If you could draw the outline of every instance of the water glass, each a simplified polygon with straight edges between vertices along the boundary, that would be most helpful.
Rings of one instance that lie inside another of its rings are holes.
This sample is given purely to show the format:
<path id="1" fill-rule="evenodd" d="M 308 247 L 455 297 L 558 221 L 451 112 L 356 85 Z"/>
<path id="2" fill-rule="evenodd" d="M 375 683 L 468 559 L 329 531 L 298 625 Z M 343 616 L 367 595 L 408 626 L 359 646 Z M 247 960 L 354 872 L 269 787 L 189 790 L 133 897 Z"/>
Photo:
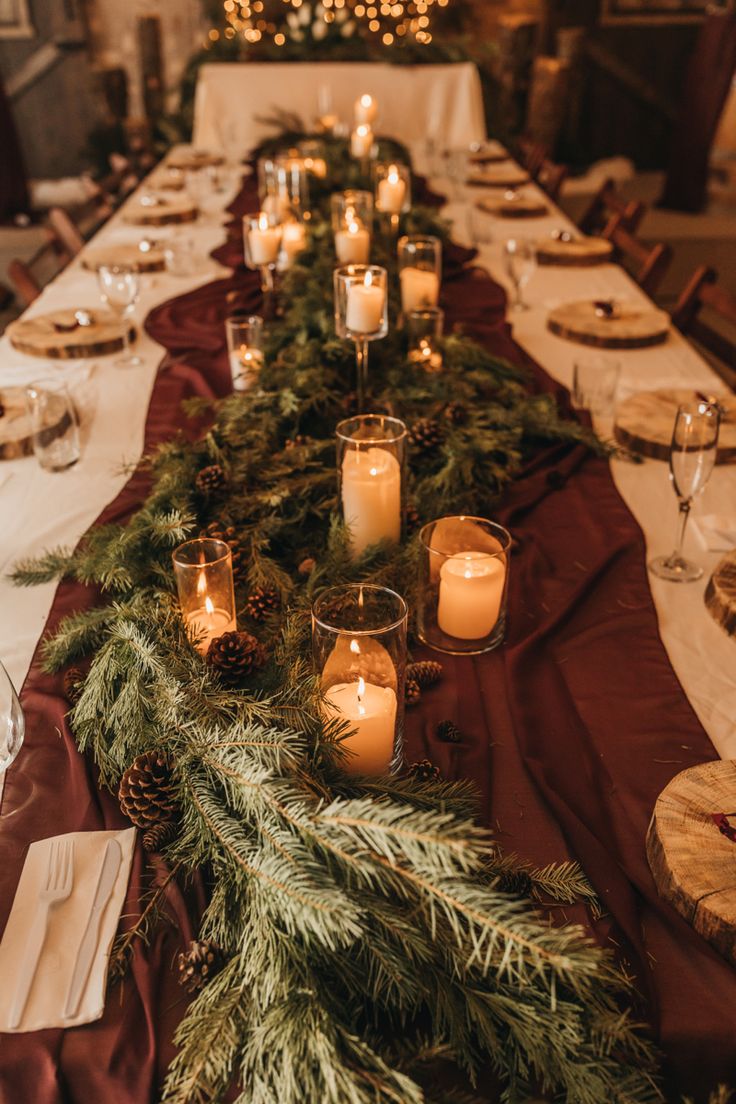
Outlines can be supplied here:
<path id="1" fill-rule="evenodd" d="M 4 665 L 0 661 L 0 776 L 4 773 L 16 757 L 22 745 L 25 731 L 25 719 L 16 692 Z"/>
<path id="2" fill-rule="evenodd" d="M 176 277 L 191 277 L 197 274 L 201 267 L 200 257 L 197 251 L 196 244 L 193 238 L 189 236 L 177 236 L 168 241 L 164 249 L 164 256 L 167 273 Z"/>
<path id="3" fill-rule="evenodd" d="M 131 329 L 126 320 L 133 314 L 140 290 L 140 278 L 136 266 L 119 264 L 117 265 L 100 265 L 97 272 L 98 283 L 103 301 L 110 309 L 120 317 L 122 325 L 123 347 L 123 355 L 115 360 L 115 365 L 119 367 L 128 367 L 141 365 L 141 358 L 130 351 L 131 337 Z"/>
<path id="4" fill-rule="evenodd" d="M 515 290 L 515 300 L 512 306 L 513 310 L 520 311 L 528 309 L 528 305 L 523 298 L 523 290 L 528 284 L 536 268 L 536 248 L 532 242 L 521 239 L 508 239 L 504 246 L 504 263 L 507 274 L 511 280 Z"/>
<path id="5" fill-rule="evenodd" d="M 263 339 L 263 319 L 259 316 L 238 313 L 226 318 L 225 323 L 228 351 L 234 391 L 248 391 L 257 385 L 263 363 L 262 343 Z"/>
<path id="6" fill-rule="evenodd" d="M 573 368 L 573 382 L 571 400 L 574 409 L 584 409 L 600 417 L 610 416 L 613 412 L 620 371 L 620 363 L 615 359 L 604 356 L 589 355 L 576 358 Z"/>
<path id="7" fill-rule="evenodd" d="M 470 203 L 467 208 L 468 233 L 473 246 L 477 248 L 484 245 L 493 244 L 493 216 L 482 210 L 474 203 Z"/>
<path id="8" fill-rule="evenodd" d="M 78 419 L 76 410 L 65 383 L 51 379 L 32 383 L 25 389 L 26 406 L 30 424 L 33 449 L 40 466 L 45 470 L 55 472 L 66 470 L 77 462 L 81 454 Z"/>

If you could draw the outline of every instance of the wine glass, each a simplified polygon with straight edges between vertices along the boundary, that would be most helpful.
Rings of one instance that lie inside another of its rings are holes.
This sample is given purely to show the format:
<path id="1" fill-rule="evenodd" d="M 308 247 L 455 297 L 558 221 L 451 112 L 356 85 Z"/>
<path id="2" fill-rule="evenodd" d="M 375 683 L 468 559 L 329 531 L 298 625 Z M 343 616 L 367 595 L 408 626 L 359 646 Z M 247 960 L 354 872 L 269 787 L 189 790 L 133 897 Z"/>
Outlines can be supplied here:
<path id="1" fill-rule="evenodd" d="M 0 661 L 0 777 L 14 760 L 20 749 L 24 738 L 25 726 L 24 716 L 16 692 L 4 666 Z"/>
<path id="2" fill-rule="evenodd" d="M 720 422 L 720 410 L 717 404 L 700 401 L 694 401 L 680 405 L 674 424 L 670 457 L 670 477 L 679 502 L 680 513 L 676 547 L 670 555 L 654 558 L 648 565 L 653 574 L 665 580 L 677 582 L 693 582 L 702 576 L 704 568 L 682 557 L 684 537 L 693 499 L 704 489 L 715 465 Z"/>
<path id="3" fill-rule="evenodd" d="M 103 301 L 120 317 L 122 325 L 123 341 L 123 355 L 114 361 L 115 367 L 132 367 L 142 364 L 141 358 L 130 350 L 130 327 L 126 319 L 132 314 L 139 296 L 140 286 L 139 274 L 135 266 L 119 264 L 120 265 L 100 265 L 98 269 L 98 283 Z"/>
<path id="4" fill-rule="evenodd" d="M 528 309 L 528 304 L 524 301 L 522 292 L 529 282 L 536 268 L 536 250 L 532 242 L 521 239 L 508 239 L 504 246 L 504 263 L 506 271 L 514 286 L 516 294 L 515 300 L 512 306 L 513 310 L 522 311 Z"/>

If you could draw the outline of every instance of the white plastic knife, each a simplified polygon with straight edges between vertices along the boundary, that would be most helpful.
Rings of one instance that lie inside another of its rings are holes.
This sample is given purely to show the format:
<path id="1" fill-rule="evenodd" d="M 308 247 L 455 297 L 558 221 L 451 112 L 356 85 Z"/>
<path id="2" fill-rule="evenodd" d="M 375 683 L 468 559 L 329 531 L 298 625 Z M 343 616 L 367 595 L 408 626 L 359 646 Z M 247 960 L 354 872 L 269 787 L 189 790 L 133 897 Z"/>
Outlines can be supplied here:
<path id="1" fill-rule="evenodd" d="M 106 848 L 90 915 L 78 949 L 75 965 L 67 996 L 64 1012 L 64 1019 L 73 1018 L 77 1013 L 96 953 L 102 916 L 115 884 L 122 860 L 122 853 L 117 839 L 110 839 Z"/>

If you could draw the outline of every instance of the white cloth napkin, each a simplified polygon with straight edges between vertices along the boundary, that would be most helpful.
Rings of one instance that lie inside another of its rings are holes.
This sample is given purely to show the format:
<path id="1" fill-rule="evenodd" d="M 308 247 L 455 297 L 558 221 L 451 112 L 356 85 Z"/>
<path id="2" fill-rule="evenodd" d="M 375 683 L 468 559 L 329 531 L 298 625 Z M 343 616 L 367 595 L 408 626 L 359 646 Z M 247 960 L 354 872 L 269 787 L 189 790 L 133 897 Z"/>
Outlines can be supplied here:
<path id="1" fill-rule="evenodd" d="M 699 538 L 705 550 L 715 552 L 724 552 L 729 551 L 736 546 L 736 516 L 710 514 L 701 516 L 694 520 Z"/>
<path id="2" fill-rule="evenodd" d="M 74 833 L 33 842 L 29 849 L 0 947 L 0 1032 L 11 1032 L 8 1023 L 25 944 L 46 872 L 51 840 L 66 838 L 74 841 L 74 871 L 72 892 L 69 899 L 51 907 L 46 936 L 18 1032 L 79 1025 L 99 1019 L 103 1014 L 107 963 L 125 898 L 135 842 L 135 828 L 125 830 Z M 104 912 L 96 954 L 77 1014 L 74 1018 L 64 1019 L 63 1012 L 79 946 L 91 911 L 107 843 L 112 838 L 116 838 L 121 848 L 122 860 L 114 888 Z"/>

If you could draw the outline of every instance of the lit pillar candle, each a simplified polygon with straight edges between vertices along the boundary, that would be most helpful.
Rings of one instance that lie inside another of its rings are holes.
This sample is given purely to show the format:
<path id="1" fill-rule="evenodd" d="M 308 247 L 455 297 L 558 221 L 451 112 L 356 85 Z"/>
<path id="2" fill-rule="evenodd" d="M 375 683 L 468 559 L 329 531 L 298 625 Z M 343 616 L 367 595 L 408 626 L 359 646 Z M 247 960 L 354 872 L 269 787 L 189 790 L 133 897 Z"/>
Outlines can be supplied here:
<path id="1" fill-rule="evenodd" d="M 348 774 L 378 776 L 388 773 L 394 753 L 395 734 L 397 711 L 397 697 L 394 689 L 367 683 L 361 678 L 356 682 L 335 684 L 325 692 L 324 712 L 327 719 L 339 719 L 348 722 L 356 732 L 343 742 L 352 753 L 344 768 Z"/>
<path id="2" fill-rule="evenodd" d="M 399 543 L 401 527 L 401 467 L 395 456 L 387 450 L 377 447 L 365 449 L 346 449 L 342 465 L 341 497 L 344 521 L 350 532 L 350 541 L 353 555 L 358 556 L 369 546 L 383 540 Z"/>
<path id="3" fill-rule="evenodd" d="M 202 607 L 189 612 L 185 616 L 186 622 L 193 636 L 199 638 L 196 645 L 197 649 L 202 655 L 206 654 L 212 640 L 228 632 L 236 631 L 237 627 L 236 620 L 227 611 L 216 608 L 210 598 L 206 596 Z"/>
<path id="4" fill-rule="evenodd" d="M 261 349 L 242 346 L 237 350 L 230 353 L 230 361 L 233 386 L 234 391 L 244 391 L 250 389 L 256 381 L 260 373 L 263 363 L 263 354 Z"/>
<path id="5" fill-rule="evenodd" d="M 285 268 L 290 267 L 298 253 L 304 249 L 306 244 L 306 232 L 303 224 L 296 221 L 291 221 L 284 224 L 282 228 L 283 232 L 281 245 Z"/>
<path id="6" fill-rule="evenodd" d="M 345 326 L 348 330 L 355 334 L 369 334 L 374 333 L 380 329 L 383 316 L 385 297 L 385 289 L 371 282 L 371 273 L 368 272 L 364 283 L 355 283 L 348 288 Z"/>
<path id="7" fill-rule="evenodd" d="M 363 159 L 369 157 L 374 142 L 374 138 L 372 130 L 370 126 L 366 124 L 361 124 L 355 128 L 351 136 L 351 152 L 352 156 L 359 159 Z"/>
<path id="8" fill-rule="evenodd" d="M 399 214 L 402 210 L 406 194 L 406 184 L 395 165 L 390 165 L 387 176 L 378 182 L 377 207 L 386 214 Z"/>
<path id="9" fill-rule="evenodd" d="M 439 297 L 439 280 L 436 272 L 414 267 L 405 267 L 400 272 L 402 310 L 406 313 L 418 309 L 437 306 Z"/>
<path id="10" fill-rule="evenodd" d="M 276 262 L 280 248 L 282 235 L 282 227 L 278 226 L 273 227 L 269 223 L 268 215 L 264 213 L 260 216 L 258 228 L 250 228 L 249 233 L 249 247 L 252 263 L 256 265 L 272 264 Z"/>
<path id="11" fill-rule="evenodd" d="M 484 552 L 469 551 L 455 555 L 443 562 L 440 572 L 439 600 L 437 617 L 439 628 L 448 635 L 463 640 L 475 640 L 488 636 L 492 631 L 498 619 L 505 583 L 505 564 L 501 558 L 489 556 Z"/>
<path id="12" fill-rule="evenodd" d="M 358 222 L 353 220 L 345 229 L 338 231 L 335 235 L 335 247 L 338 260 L 342 264 L 364 264 L 368 263 L 370 252 L 370 232 Z"/>
<path id="13" fill-rule="evenodd" d="M 376 119 L 378 110 L 378 106 L 373 97 L 369 94 L 364 94 L 355 102 L 354 112 L 354 116 L 356 124 L 372 124 Z"/>

